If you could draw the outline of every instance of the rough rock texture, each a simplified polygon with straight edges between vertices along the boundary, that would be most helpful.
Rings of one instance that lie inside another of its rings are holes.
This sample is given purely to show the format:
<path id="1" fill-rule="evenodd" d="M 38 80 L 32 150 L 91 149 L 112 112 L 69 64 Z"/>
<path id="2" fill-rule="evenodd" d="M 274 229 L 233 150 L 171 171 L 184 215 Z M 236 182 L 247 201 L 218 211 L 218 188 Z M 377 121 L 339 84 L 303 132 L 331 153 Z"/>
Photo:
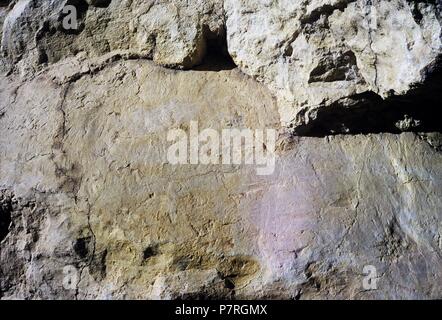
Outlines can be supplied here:
<path id="1" fill-rule="evenodd" d="M 2 79 L 0 131 L 2 210 L 11 216 L 12 224 L 1 245 L 2 298 L 187 298 L 198 297 L 263 298 L 440 298 L 442 278 L 442 230 L 440 225 L 442 208 L 442 154 L 414 134 L 328 137 L 324 138 L 280 138 L 276 172 L 270 176 L 258 177 L 253 166 L 173 166 L 166 162 L 167 129 L 188 126 L 190 120 L 198 120 L 201 127 L 219 129 L 231 126 L 258 128 L 276 127 L 279 121 L 274 100 L 265 88 L 235 70 L 218 72 L 166 70 L 143 61 L 118 61 L 107 65 L 102 71 L 69 80 L 61 73 L 66 67 L 57 66 L 30 81 L 19 83 Z M 380 277 L 378 291 L 364 291 L 362 287 L 364 265 L 375 265 Z M 64 267 L 74 265 L 80 274 L 73 288 L 63 289 Z"/>
<path id="2" fill-rule="evenodd" d="M 385 98 L 393 94 L 399 95 L 407 92 L 412 86 L 423 82 L 427 74 L 426 70 L 435 64 L 441 52 L 441 35 L 440 12 L 435 3 L 399 0 L 390 1 L 364 0 L 267 1 L 227 0 L 226 4 L 229 50 L 240 68 L 247 73 L 262 79 L 275 91 L 280 101 L 281 121 L 286 124 L 293 123 L 299 125 L 315 118 L 318 109 L 326 107 L 342 99 L 368 92 L 373 92 Z M 345 105 L 349 101 L 340 101 Z"/>
<path id="3" fill-rule="evenodd" d="M 163 66 L 188 69 L 200 64 L 212 47 L 225 54 L 229 53 L 240 70 L 267 84 L 278 99 L 278 108 L 282 124 L 286 126 L 301 127 L 321 118 L 324 109 L 336 112 L 356 113 L 355 107 L 365 101 L 369 93 L 382 98 L 405 94 L 417 85 L 422 84 L 438 63 L 442 48 L 441 35 L 441 1 L 322 0 L 306 1 L 195 0 L 147 1 L 19 0 L 5 2 L 0 8 L 0 22 L 5 10 L 4 5 L 9 2 L 9 13 L 4 22 L 1 48 L 10 69 L 17 69 L 24 75 L 43 64 L 56 62 L 68 56 L 79 54 L 95 57 L 117 51 L 131 56 L 151 59 Z M 62 10 L 67 4 L 76 6 L 78 13 L 78 30 L 67 30 L 62 26 L 67 14 Z M 348 132 L 350 128 L 343 126 L 332 131 Z"/>
<path id="4" fill-rule="evenodd" d="M 34 68 L 44 62 L 53 63 L 67 56 L 83 52 L 92 57 L 96 57 L 115 50 L 124 50 L 132 55 L 152 59 L 158 64 L 171 67 L 188 68 L 200 63 L 205 53 L 207 40 L 217 37 L 223 31 L 222 2 L 209 0 L 186 0 L 164 1 L 145 0 L 129 1 L 92 1 L 88 3 L 83 0 L 52 0 L 46 1 L 19 0 L 7 16 L 3 30 L 2 50 L 10 62 L 24 61 L 20 66 L 23 72 L 28 72 L 30 67 Z M 62 9 L 67 5 L 76 6 L 79 20 L 77 29 L 65 29 L 63 25 L 64 18 L 68 15 Z"/>
<path id="5" fill-rule="evenodd" d="M 419 119 L 407 115 L 402 118 L 378 110 L 387 94 L 404 94 L 417 83 L 432 91 L 427 81 L 440 53 L 440 14 L 438 1 L 215 1 L 36 1 L 0 1 L 0 23 L 3 27 L 1 69 L 7 73 L 0 80 L 0 299 L 66 298 L 71 299 L 271 298 L 302 299 L 442 298 L 442 138 L 440 126 L 420 129 Z M 226 128 L 277 129 L 279 133 L 275 174 L 259 177 L 253 165 L 172 165 L 167 162 L 168 130 L 180 128 L 188 131 L 190 121 L 198 121 L 200 127 L 221 130 Z M 328 121 L 342 112 L 349 121 L 351 134 L 360 126 L 351 116 L 361 106 L 352 104 L 368 97 L 377 117 L 367 123 L 367 135 L 328 135 Z M 62 28 L 63 6 L 73 4 L 80 9 L 80 30 L 68 32 Z M 326 128 L 320 137 L 294 136 L 286 124 L 302 129 L 313 120 Z M 406 134 L 381 133 L 370 125 L 384 118 Z M 363 287 L 366 265 L 377 269 L 377 289 L 369 290 Z M 226 57 L 227 49 L 238 68 Z"/>

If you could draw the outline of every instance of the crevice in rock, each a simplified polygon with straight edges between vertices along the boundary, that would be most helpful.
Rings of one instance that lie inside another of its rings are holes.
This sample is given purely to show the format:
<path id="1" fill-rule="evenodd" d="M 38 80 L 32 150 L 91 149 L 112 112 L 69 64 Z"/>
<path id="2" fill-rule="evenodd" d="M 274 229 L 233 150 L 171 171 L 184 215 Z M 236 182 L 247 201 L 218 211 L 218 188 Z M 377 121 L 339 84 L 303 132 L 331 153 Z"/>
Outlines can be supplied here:
<path id="1" fill-rule="evenodd" d="M 226 33 L 225 28 L 222 28 L 215 33 L 215 32 L 210 31 L 208 27 L 204 27 L 204 36 L 206 45 L 204 58 L 200 64 L 191 69 L 199 71 L 214 71 L 231 70 L 237 67 L 229 53 L 228 48 L 227 37 Z"/>
<path id="2" fill-rule="evenodd" d="M 95 61 L 88 61 L 88 63 L 83 65 L 86 68 L 78 68 L 77 72 L 72 73 L 71 75 L 65 78 L 61 79 L 54 77 L 52 80 L 57 84 L 61 86 L 66 85 L 72 84 L 80 80 L 86 76 L 93 76 L 97 74 L 101 71 L 111 66 L 120 61 L 141 60 L 150 60 L 148 57 L 131 52 L 113 52 L 108 55 L 101 57 Z"/>
<path id="3" fill-rule="evenodd" d="M 442 125 L 440 121 L 441 110 L 439 108 L 442 90 L 442 69 L 440 63 L 437 63 L 435 69 L 425 71 L 429 75 L 424 83 L 414 88 L 404 95 L 400 96 L 393 95 L 385 100 L 373 92 L 368 92 L 343 99 L 327 107 L 322 106 L 298 116 L 304 118 L 304 124 L 292 129 L 294 135 L 320 137 L 337 134 L 362 134 L 391 133 L 398 134 L 404 132 L 426 133 L 435 132 L 442 132 Z"/>
<path id="4" fill-rule="evenodd" d="M 81 267 L 79 273 L 79 277 L 77 282 L 75 295 L 75 299 L 78 300 L 79 291 L 79 287 L 81 282 L 83 278 L 83 274 L 84 270 L 88 267 L 90 272 L 94 270 L 94 261 L 96 261 L 96 236 L 92 228 L 91 221 L 91 205 L 87 199 L 87 228 L 90 234 L 87 241 L 87 250 L 82 252 L 86 254 L 84 258 L 88 258 L 86 262 Z M 98 261 L 105 263 L 107 255 L 106 249 L 104 253 L 104 259 L 102 256 Z M 104 270 L 105 274 L 106 268 L 102 266 L 96 270 Z M 99 274 L 103 276 L 103 272 Z M 100 265 L 100 263 L 97 264 Z"/>
<path id="5" fill-rule="evenodd" d="M 423 15 L 419 7 L 421 4 L 432 5 L 435 7 L 436 12 L 436 16 L 439 17 L 439 22 L 441 19 L 442 1 L 440 0 L 412 0 L 414 1 L 409 1 L 413 16 L 414 19 L 417 24 L 421 24 L 422 18 L 423 20 Z"/>
<path id="6" fill-rule="evenodd" d="M 357 1 L 355 0 L 344 0 L 332 5 L 326 4 L 312 11 L 310 14 L 306 16 L 301 19 L 301 23 L 302 25 L 313 24 L 316 22 L 324 15 L 327 17 L 333 14 L 334 11 L 337 10 L 344 11 L 350 3 L 355 2 Z"/>
<path id="7" fill-rule="evenodd" d="M 377 70 L 378 59 L 377 55 L 373 48 L 373 30 L 372 26 L 373 22 L 371 9 L 372 11 L 373 9 L 373 0 L 367 0 L 367 11 L 365 14 L 365 16 L 368 21 L 368 37 L 369 47 L 374 57 L 373 66 L 375 75 L 374 76 L 373 86 L 377 93 L 379 92 L 378 85 L 378 68 Z"/>
<path id="8" fill-rule="evenodd" d="M 143 252 L 143 260 L 147 260 L 154 256 L 158 255 L 159 253 L 159 245 L 154 245 L 147 247 Z"/>
<path id="9" fill-rule="evenodd" d="M 106 261 L 108 253 L 108 252 L 107 248 L 103 251 L 95 254 L 92 261 L 90 265 L 90 269 L 89 271 L 96 281 L 100 281 L 104 279 L 106 277 L 107 271 L 107 266 Z"/>
<path id="10" fill-rule="evenodd" d="M 12 216 L 11 214 L 13 210 L 12 204 L 12 200 L 8 197 L 3 195 L 3 193 L 0 193 L 0 242 L 1 242 L 5 239 L 9 232 L 9 228 L 11 224 L 12 220 Z"/>
<path id="11" fill-rule="evenodd" d="M 76 254 L 82 259 L 86 258 L 89 254 L 90 253 L 90 249 L 92 242 L 91 243 L 92 239 L 91 237 L 83 237 L 85 238 L 80 238 L 76 240 L 73 247 Z"/>
<path id="12" fill-rule="evenodd" d="M 359 76 L 359 70 L 357 66 L 357 59 L 354 53 L 349 50 L 338 57 L 334 59 L 332 54 L 325 55 L 321 60 L 320 58 L 319 64 L 311 71 L 308 83 L 321 82 L 348 81 L 353 80 Z"/>
<path id="13" fill-rule="evenodd" d="M 142 55 L 135 52 L 125 51 L 120 51 L 116 52 L 112 52 L 87 63 L 83 65 L 86 68 L 78 68 L 78 72 L 75 72 L 65 78 L 61 79 L 56 76 L 52 79 L 53 82 L 61 86 L 72 84 L 80 80 L 86 76 L 93 76 L 97 74 L 108 67 L 115 65 L 115 63 L 122 61 L 151 60 L 153 59 L 149 56 Z M 218 39 L 209 41 L 207 53 L 201 64 L 189 69 L 179 69 L 184 72 L 191 70 L 198 71 L 214 71 L 231 70 L 237 68 L 227 50 L 227 44 L 226 40 L 221 40 Z"/>
<path id="14" fill-rule="evenodd" d="M 0 0 L 0 7 L 8 7 L 10 4 L 11 0 Z"/>
<path id="15" fill-rule="evenodd" d="M 111 4 L 112 0 L 92 0 L 91 3 L 94 7 L 102 8 L 106 8 Z"/>
<path id="16" fill-rule="evenodd" d="M 57 107 L 57 108 L 61 115 L 61 120 L 56 135 L 54 136 L 54 140 L 52 146 L 53 149 L 63 151 L 63 141 L 65 137 L 66 133 L 66 113 L 64 109 L 64 104 L 70 88 L 69 83 L 62 88 L 61 94 L 60 101 Z"/>
<path id="17" fill-rule="evenodd" d="M 62 88 L 60 100 L 57 108 L 61 115 L 57 132 L 53 137 L 52 148 L 52 153 L 50 158 L 55 167 L 55 175 L 60 179 L 60 183 L 59 187 L 62 191 L 72 195 L 75 202 L 77 199 L 77 195 L 82 179 L 81 173 L 82 169 L 80 164 L 76 162 L 68 163 L 64 161 L 66 157 L 66 153 L 64 149 L 64 140 L 68 131 L 66 121 L 66 113 L 64 109 L 64 104 L 70 88 L 70 84 L 68 83 Z"/>

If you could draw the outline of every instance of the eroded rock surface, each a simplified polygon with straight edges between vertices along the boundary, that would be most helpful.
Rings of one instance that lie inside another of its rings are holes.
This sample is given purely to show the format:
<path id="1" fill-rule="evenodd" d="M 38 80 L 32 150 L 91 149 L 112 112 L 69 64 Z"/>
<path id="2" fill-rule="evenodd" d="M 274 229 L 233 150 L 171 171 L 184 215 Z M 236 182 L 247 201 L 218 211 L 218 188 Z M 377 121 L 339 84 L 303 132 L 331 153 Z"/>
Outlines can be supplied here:
<path id="1" fill-rule="evenodd" d="M 288 124 L 301 125 L 315 119 L 319 109 L 329 106 L 338 101 L 344 105 L 352 103 L 344 100 L 366 92 L 373 92 L 385 98 L 391 95 L 401 95 L 410 90 L 412 86 L 423 82 L 428 73 L 440 55 L 441 47 L 440 3 L 419 1 L 336 0 L 324 1 L 268 1 L 226 0 L 226 8 L 229 49 L 234 59 L 243 71 L 261 79 L 273 89 L 280 101 L 280 113 L 282 122 Z"/>
<path id="2" fill-rule="evenodd" d="M 29 81 L 11 76 L 0 80 L 0 121 L 1 295 L 2 299 L 21 298 L 119 299 L 124 298 L 297 298 L 440 298 L 442 290 L 442 227 L 442 154 L 435 146 L 437 134 L 421 137 L 413 133 L 325 137 L 321 138 L 293 137 L 281 129 L 274 175 L 257 177 L 254 166 L 172 165 L 167 162 L 167 132 L 174 128 L 188 129 L 189 121 L 198 121 L 200 128 L 279 128 L 278 105 L 267 88 L 236 70 L 219 71 L 180 71 L 164 69 L 151 62 L 118 56 L 111 59 L 85 60 L 80 59 L 62 60 Z M 373 266 L 377 271 L 377 290 L 364 290 L 365 266 Z"/>
<path id="3" fill-rule="evenodd" d="M 229 54 L 241 71 L 266 84 L 277 98 L 281 124 L 304 132 L 312 122 L 336 121 L 327 130 L 331 132 L 351 133 L 353 128 L 344 118 L 359 112 L 359 106 L 367 100 L 385 99 L 406 94 L 412 89 L 424 83 L 438 65 L 441 52 L 441 1 L 322 0 L 307 1 L 191 0 L 150 1 L 16 0 L 0 2 L 0 24 L 4 19 L 1 45 L 4 72 L 14 70 L 25 76 L 33 73 L 45 66 L 75 55 L 96 58 L 116 51 L 135 58 L 151 59 L 161 66 L 182 69 L 194 68 L 204 62 L 204 58 L 213 50 L 223 55 Z M 77 7 L 78 23 L 77 29 L 66 29 L 63 25 L 68 14 L 64 9 L 67 5 Z M 397 121 L 379 117 L 373 122 L 386 121 L 390 125 Z M 370 115 L 376 117 L 378 110 L 372 106 Z M 399 108 L 392 108 L 397 112 L 410 112 Z"/>
<path id="4" fill-rule="evenodd" d="M 144 1 L 109 1 L 59 0 L 41 1 L 19 0 L 11 9 L 4 23 L 2 49 L 10 62 L 25 61 L 21 66 L 23 72 L 46 62 L 52 63 L 69 56 L 82 52 L 93 58 L 117 50 L 124 50 L 133 55 L 153 60 L 160 65 L 181 68 L 190 68 L 201 62 L 205 54 L 207 41 L 223 33 L 222 2 L 209 0 Z M 78 20 L 75 28 L 67 28 L 62 23 L 71 21 L 68 16 L 72 12 L 63 8 L 70 6 L 76 7 Z"/>

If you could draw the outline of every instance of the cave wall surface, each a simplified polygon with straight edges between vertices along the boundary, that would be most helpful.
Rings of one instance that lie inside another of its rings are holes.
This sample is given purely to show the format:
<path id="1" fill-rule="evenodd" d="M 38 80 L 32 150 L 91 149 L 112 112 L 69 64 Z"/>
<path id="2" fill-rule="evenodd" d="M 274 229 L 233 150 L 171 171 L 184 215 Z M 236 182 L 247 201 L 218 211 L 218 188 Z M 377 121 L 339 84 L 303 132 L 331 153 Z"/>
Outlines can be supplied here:
<path id="1" fill-rule="evenodd" d="M 371 299 L 419 299 L 442 298 L 442 132 L 437 116 L 440 82 L 441 26 L 441 1 L 314 0 L 308 1 L 223 0 L 123 1 L 16 0 L 0 2 L 1 53 L 0 100 L 0 299 L 190 299 L 194 298 Z M 277 131 L 275 171 L 268 175 L 257 175 L 256 165 L 200 164 L 174 165 L 168 161 L 168 134 L 174 129 L 190 130 L 191 123 L 220 132 L 227 128 Z M 78 29 L 66 30 L 63 26 L 67 4 L 78 8 Z M 367 270 L 375 271 L 376 288 L 366 288 Z"/>

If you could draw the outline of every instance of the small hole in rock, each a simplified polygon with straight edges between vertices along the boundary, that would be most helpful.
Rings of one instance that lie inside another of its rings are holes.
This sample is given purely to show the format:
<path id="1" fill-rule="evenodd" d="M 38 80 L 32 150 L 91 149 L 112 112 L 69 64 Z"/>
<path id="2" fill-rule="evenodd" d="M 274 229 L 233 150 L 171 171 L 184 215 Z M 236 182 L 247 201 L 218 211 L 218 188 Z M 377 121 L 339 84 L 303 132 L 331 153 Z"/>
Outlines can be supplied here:
<path id="1" fill-rule="evenodd" d="M 49 59 L 47 53 L 43 50 L 39 50 L 38 55 L 38 64 L 43 64 L 48 63 Z"/>
<path id="2" fill-rule="evenodd" d="M 158 254 L 158 247 L 156 244 L 155 246 L 151 246 L 146 248 L 143 252 L 143 259 L 146 260 Z"/>
<path id="3" fill-rule="evenodd" d="M 91 239 L 89 238 L 79 238 L 81 239 L 77 239 L 74 245 L 74 250 L 77 255 L 81 258 L 86 258 L 89 253 L 89 244 Z"/>
<path id="4" fill-rule="evenodd" d="M 206 44 L 206 53 L 202 62 L 200 65 L 195 67 L 195 70 L 200 71 L 214 71 L 231 70 L 237 67 L 229 53 L 227 40 L 226 33 L 224 30 L 216 34 L 207 29 L 206 28 L 205 32 Z"/>
<path id="5" fill-rule="evenodd" d="M 231 290 L 235 289 L 235 285 L 233 281 L 234 280 L 232 280 L 228 278 L 226 278 L 225 280 L 224 278 L 224 283 L 226 288 Z"/>
<path id="6" fill-rule="evenodd" d="M 284 56 L 287 57 L 291 57 L 293 54 L 293 48 L 290 44 L 285 50 L 284 52 Z"/>
<path id="7" fill-rule="evenodd" d="M 95 7 L 102 8 L 107 8 L 110 4 L 113 1 L 111 0 L 94 0 L 96 1 L 92 1 L 92 5 Z"/>

